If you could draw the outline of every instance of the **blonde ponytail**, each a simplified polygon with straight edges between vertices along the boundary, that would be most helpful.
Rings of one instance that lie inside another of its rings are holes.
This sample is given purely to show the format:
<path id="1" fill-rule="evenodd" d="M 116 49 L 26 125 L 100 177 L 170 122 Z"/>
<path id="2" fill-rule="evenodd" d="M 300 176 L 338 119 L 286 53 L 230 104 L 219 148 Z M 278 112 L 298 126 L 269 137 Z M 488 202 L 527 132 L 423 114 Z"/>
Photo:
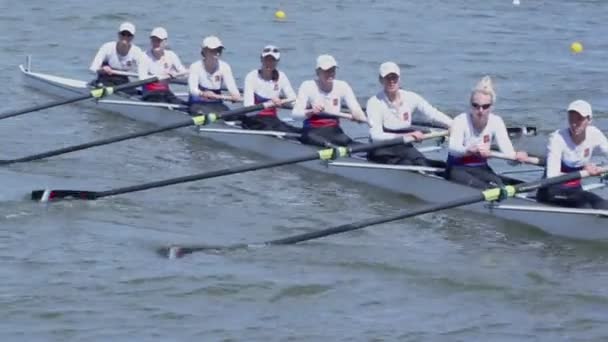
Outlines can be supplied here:
<path id="1" fill-rule="evenodd" d="M 495 92 L 492 79 L 488 76 L 486 75 L 481 79 L 473 89 L 471 95 L 471 100 L 476 93 L 481 93 L 490 96 L 492 100 L 492 103 L 495 103 L 496 99 L 496 92 Z"/>

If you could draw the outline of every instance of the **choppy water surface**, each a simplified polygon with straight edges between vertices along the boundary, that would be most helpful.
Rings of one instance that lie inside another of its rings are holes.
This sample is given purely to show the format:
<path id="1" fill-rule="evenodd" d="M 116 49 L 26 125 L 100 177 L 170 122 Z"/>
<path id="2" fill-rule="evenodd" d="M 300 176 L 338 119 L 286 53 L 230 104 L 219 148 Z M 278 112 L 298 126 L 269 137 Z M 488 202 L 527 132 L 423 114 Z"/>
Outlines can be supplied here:
<path id="1" fill-rule="evenodd" d="M 312 341 L 367 340 L 438 341 L 601 341 L 607 340 L 608 280 L 606 244 L 571 241 L 545 235 L 537 230 L 455 210 L 437 213 L 295 246 L 212 254 L 198 254 L 179 260 L 165 260 L 154 254 L 157 247 L 175 242 L 226 243 L 265 240 L 386 214 L 421 204 L 416 200 L 295 167 L 288 167 L 129 194 L 92 202 L 71 202 L 43 205 L 25 200 L 29 191 L 47 186 L 101 190 L 265 159 L 203 140 L 170 132 L 33 163 L 2 167 L 3 190 L 0 205 L 0 335 L 5 340 L 228 340 L 251 341 L 283 340 Z M 258 62 L 259 49 L 270 42 L 283 48 L 282 66 L 295 86 L 313 75 L 314 59 L 319 53 L 332 53 L 340 63 L 339 77 L 349 81 L 361 99 L 377 91 L 377 68 L 382 61 L 394 60 L 404 67 L 404 87 L 415 90 L 452 116 L 466 108 L 468 92 L 480 75 L 494 75 L 499 91 L 497 109 L 509 124 L 538 126 L 542 136 L 516 143 L 540 151 L 546 134 L 565 123 L 564 108 L 572 99 L 585 98 L 594 105 L 597 126 L 607 130 L 608 87 L 605 67 L 608 29 L 604 23 L 608 6 L 604 1 L 524 1 L 514 7 L 511 1 L 462 2 L 432 0 L 424 2 L 384 1 L 324 1 L 282 2 L 288 21 L 273 21 L 278 2 L 244 1 L 186 4 L 171 1 L 133 2 L 104 1 L 103 5 L 77 1 L 54 3 L 35 0 L 0 3 L 0 45 L 1 93 L 6 111 L 52 99 L 23 87 L 17 67 L 31 53 L 34 69 L 88 80 L 87 67 L 100 43 L 113 39 L 120 21 L 131 20 L 137 25 L 136 43 L 146 47 L 148 31 L 160 24 L 168 29 L 172 48 L 188 63 L 196 60 L 203 35 L 219 34 L 227 48 L 225 55 L 240 82 Z M 0 132 L 3 159 L 148 128 L 118 116 L 70 105 L 1 121 Z M 571 55 L 568 45 L 577 39 L 585 45 L 584 53 Z M 360 126 L 352 134 L 365 134 Z"/>

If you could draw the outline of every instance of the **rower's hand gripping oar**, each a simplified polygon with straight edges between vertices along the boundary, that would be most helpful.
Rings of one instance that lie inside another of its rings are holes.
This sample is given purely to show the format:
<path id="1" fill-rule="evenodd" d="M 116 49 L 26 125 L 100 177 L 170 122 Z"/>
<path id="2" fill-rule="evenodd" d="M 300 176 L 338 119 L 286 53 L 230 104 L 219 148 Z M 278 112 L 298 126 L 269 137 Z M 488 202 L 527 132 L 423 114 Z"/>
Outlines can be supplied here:
<path id="1" fill-rule="evenodd" d="M 378 218 L 369 219 L 358 222 L 341 225 L 325 229 L 274 240 L 258 243 L 245 243 L 221 246 L 202 245 L 180 246 L 175 245 L 161 248 L 157 251 L 162 256 L 170 258 L 178 258 L 195 252 L 210 251 L 226 251 L 238 249 L 258 248 L 276 245 L 287 245 L 320 238 L 328 236 L 360 229 L 371 226 L 439 211 L 482 202 L 494 202 L 515 196 L 517 193 L 533 191 L 539 188 L 554 185 L 590 176 L 588 172 L 583 170 L 558 176 L 501 188 L 492 188 L 464 198 L 436 204 L 430 204 L 414 210 L 394 214 Z M 603 168 L 602 172 L 608 172 L 608 168 Z"/>
<path id="2" fill-rule="evenodd" d="M 102 139 L 82 144 L 70 146 L 15 159 L 7 160 L 0 160 L 0 165 L 11 164 L 21 162 L 27 162 L 37 160 L 99 146 L 131 139 L 180 128 L 191 126 L 202 126 L 222 119 L 263 109 L 275 106 L 271 101 L 267 102 L 245 107 L 235 109 L 223 112 L 217 114 L 211 113 L 194 117 L 172 124 L 144 131 L 131 133 L 109 138 Z M 284 100 L 283 103 L 289 102 L 294 100 Z"/>
<path id="3" fill-rule="evenodd" d="M 36 190 L 31 192 L 31 199 L 42 202 L 62 200 L 63 199 L 72 199 L 93 200 L 104 197 L 121 194 L 134 192 L 171 185 L 247 172 L 315 160 L 332 160 L 341 157 L 345 157 L 358 152 L 364 152 L 378 148 L 385 147 L 414 142 L 413 138 L 406 136 L 406 137 L 350 147 L 339 147 L 323 149 L 300 156 L 293 157 L 275 161 L 246 165 L 170 179 L 98 192 L 92 191 L 68 190 Z M 443 131 L 425 135 L 423 140 L 440 137 L 446 135 L 448 131 Z"/>
<path id="4" fill-rule="evenodd" d="M 28 113 L 63 105 L 94 98 L 99 99 L 103 97 L 119 91 L 133 88 L 161 80 L 157 77 L 153 77 L 148 79 L 127 83 L 112 87 L 104 87 L 92 89 L 88 93 L 71 98 L 58 100 L 46 104 L 33 106 L 27 108 L 5 112 L 0 114 L 0 120 Z"/>

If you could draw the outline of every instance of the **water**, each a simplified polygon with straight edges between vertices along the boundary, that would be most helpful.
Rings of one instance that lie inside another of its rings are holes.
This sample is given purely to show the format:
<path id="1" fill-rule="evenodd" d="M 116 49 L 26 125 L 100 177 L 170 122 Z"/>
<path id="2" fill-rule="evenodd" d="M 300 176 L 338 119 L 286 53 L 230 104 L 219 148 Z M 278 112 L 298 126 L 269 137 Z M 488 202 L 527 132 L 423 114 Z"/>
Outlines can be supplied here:
<path id="1" fill-rule="evenodd" d="M 320 340 L 484 341 L 604 341 L 608 335 L 605 312 L 608 308 L 608 250 L 605 244 L 559 239 L 525 227 L 453 209 L 294 246 L 198 255 L 171 261 L 157 257 L 156 247 L 187 242 L 222 244 L 266 240 L 390 213 L 416 206 L 419 201 L 295 167 L 285 167 L 130 194 L 93 202 L 71 202 L 42 205 L 25 199 L 32 189 L 51 187 L 101 190 L 264 160 L 256 156 L 198 139 L 170 132 L 45 160 L 1 169 L 4 187 L 0 207 L 0 335 L 5 340 L 197 340 L 214 341 Z M 542 136 L 517 141 L 517 145 L 540 151 L 548 132 L 564 126 L 566 104 L 579 97 L 593 103 L 595 124 L 607 130 L 608 86 L 605 73 L 606 27 L 603 22 L 608 5 L 603 1 L 523 1 L 515 7 L 510 0 L 472 3 L 432 0 L 424 2 L 378 1 L 283 2 L 287 22 L 273 20 L 279 2 L 229 1 L 183 5 L 168 1 L 126 3 L 108 0 L 101 7 L 78 1 L 51 3 L 33 0 L 0 4 L 2 93 L 5 111 L 51 100 L 22 86 L 17 66 L 31 53 L 34 69 L 88 80 L 87 68 L 99 44 L 114 39 L 119 22 L 130 19 L 137 25 L 136 44 L 147 46 L 147 33 L 158 24 L 167 28 L 171 46 L 187 64 L 197 59 L 203 35 L 218 34 L 226 46 L 225 55 L 239 81 L 258 63 L 259 49 L 270 42 L 283 48 L 281 65 L 295 86 L 312 76 L 315 57 L 321 53 L 333 53 L 340 66 L 337 76 L 348 81 L 361 99 L 378 91 L 377 68 L 382 61 L 393 60 L 402 65 L 404 86 L 417 92 L 453 116 L 466 108 L 470 89 L 484 73 L 494 76 L 498 89 L 497 110 L 510 125 L 537 125 Z M 149 127 L 111 114 L 66 106 L 1 121 L 0 146 L 6 159 Z M 585 52 L 573 56 L 568 47 L 575 39 L 584 43 Z M 354 127 L 352 135 L 365 134 L 363 127 Z"/>

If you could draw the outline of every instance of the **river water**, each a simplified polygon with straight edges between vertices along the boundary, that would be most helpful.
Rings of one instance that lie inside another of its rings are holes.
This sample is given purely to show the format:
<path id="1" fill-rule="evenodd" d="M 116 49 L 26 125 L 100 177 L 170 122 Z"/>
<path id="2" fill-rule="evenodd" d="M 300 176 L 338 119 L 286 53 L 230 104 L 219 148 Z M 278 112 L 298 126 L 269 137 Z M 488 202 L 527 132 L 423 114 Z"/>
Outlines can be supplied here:
<path id="1" fill-rule="evenodd" d="M 101 190 L 265 160 L 257 156 L 189 136 L 170 132 L 36 162 L 2 168 L 3 189 L 0 199 L 0 334 L 3 341 L 186 341 L 604 341 L 608 339 L 608 245 L 557 238 L 531 228 L 457 210 L 436 213 L 294 246 L 215 254 L 195 254 L 177 261 L 157 257 L 155 248 L 172 243 L 202 243 L 221 244 L 266 240 L 395 212 L 421 204 L 417 200 L 292 166 L 168 187 L 89 202 L 35 203 L 25 199 L 29 191 L 49 186 Z M 137 24 L 136 44 L 147 46 L 147 35 L 155 25 L 167 27 L 171 46 L 187 64 L 197 59 L 202 37 L 216 33 L 226 45 L 224 59 L 230 63 L 240 84 L 249 70 L 257 67 L 260 48 L 271 43 L 282 47 L 282 65 L 295 87 L 313 75 L 316 55 L 331 52 L 339 62 L 338 77 L 348 81 L 361 99 L 378 91 L 377 68 L 382 61 L 393 60 L 403 66 L 403 87 L 414 90 L 453 117 L 466 108 L 470 89 L 483 74 L 494 76 L 499 94 L 496 109 L 510 125 L 535 125 L 541 135 L 516 141 L 517 145 L 541 152 L 547 133 L 565 125 L 565 107 L 578 97 L 593 103 L 595 125 L 607 131 L 608 85 L 605 68 L 608 30 L 605 21 L 608 5 L 605 1 L 523 1 L 516 7 L 509 0 L 476 2 L 371 0 L 286 2 L 232 1 L 187 3 L 159 0 L 155 2 L 107 0 L 102 4 L 70 0 L 54 3 L 37 0 L 0 3 L 0 77 L 5 111 L 53 99 L 23 86 L 17 66 L 32 54 L 33 69 L 88 80 L 87 68 L 100 43 L 114 39 L 118 24 L 127 19 Z M 1 158 L 11 158 L 149 127 L 113 114 L 69 105 L 5 120 L 0 125 Z M 571 54 L 569 45 L 580 40 L 585 48 L 581 54 Z M 278 7 L 285 11 L 288 19 L 278 23 L 273 16 Z"/>

